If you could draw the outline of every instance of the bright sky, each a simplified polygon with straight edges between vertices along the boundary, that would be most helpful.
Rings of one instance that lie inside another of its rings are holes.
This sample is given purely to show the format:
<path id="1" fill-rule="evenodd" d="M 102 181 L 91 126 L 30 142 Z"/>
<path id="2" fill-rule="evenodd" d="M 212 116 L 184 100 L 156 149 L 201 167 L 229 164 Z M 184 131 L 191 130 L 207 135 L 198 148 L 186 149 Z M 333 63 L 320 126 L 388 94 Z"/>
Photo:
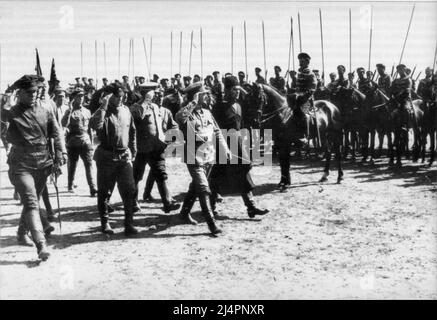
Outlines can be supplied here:
<path id="1" fill-rule="evenodd" d="M 363 65 L 367 70 L 369 49 L 370 4 L 373 5 L 373 36 L 371 62 L 373 71 L 377 62 L 385 63 L 390 72 L 392 65 L 398 63 L 413 6 L 413 2 L 319 2 L 251 1 L 247 0 L 238 2 L 188 1 L 89 1 L 73 2 L 37 1 L 0 1 L 1 90 L 25 73 L 34 73 L 35 59 L 35 47 L 39 50 L 44 77 L 49 78 L 51 59 L 55 58 L 57 75 L 63 85 L 74 82 L 74 77 L 81 75 L 80 60 L 80 46 L 83 42 L 83 76 L 96 77 L 95 56 L 95 43 L 97 39 L 97 75 L 100 84 L 103 75 L 112 80 L 118 76 L 118 43 L 121 38 L 121 74 L 146 75 L 146 65 L 142 37 L 146 42 L 148 52 L 150 56 L 150 37 L 153 37 L 152 58 L 152 72 L 166 78 L 179 71 L 179 37 L 182 30 L 182 75 L 188 74 L 189 68 L 190 34 L 194 30 L 191 75 L 201 72 L 200 53 L 200 27 L 203 32 L 203 63 L 204 75 L 209 74 L 216 69 L 225 72 L 231 71 L 231 26 L 234 26 L 234 73 L 245 68 L 243 22 L 247 23 L 247 55 L 250 80 L 254 78 L 253 68 L 258 66 L 264 69 L 262 31 L 261 22 L 265 24 L 266 64 L 270 77 L 273 73 L 273 65 L 281 65 L 283 72 L 287 69 L 290 31 L 290 16 L 294 21 L 294 37 L 295 57 L 299 51 L 297 13 L 300 13 L 302 41 L 302 49 L 312 56 L 312 68 L 322 69 L 319 15 L 319 7 L 322 11 L 324 44 L 325 73 L 333 72 L 339 63 L 349 68 L 349 7 L 352 11 L 352 69 Z M 437 2 L 417 2 L 407 43 L 402 62 L 412 68 L 417 65 L 416 75 L 426 67 L 432 65 L 437 41 Z M 129 41 L 134 38 L 134 64 L 129 68 Z M 173 59 L 171 60 L 170 33 L 173 32 Z M 104 61 L 104 43 L 106 48 L 106 69 Z"/>

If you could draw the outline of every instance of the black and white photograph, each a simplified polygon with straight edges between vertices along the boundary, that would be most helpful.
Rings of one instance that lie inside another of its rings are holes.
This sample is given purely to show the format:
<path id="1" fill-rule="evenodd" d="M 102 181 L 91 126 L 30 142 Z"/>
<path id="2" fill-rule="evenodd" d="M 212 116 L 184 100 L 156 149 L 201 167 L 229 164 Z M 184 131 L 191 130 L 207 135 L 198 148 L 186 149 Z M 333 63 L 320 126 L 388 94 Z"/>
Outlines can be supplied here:
<path id="1" fill-rule="evenodd" d="M 183 315 L 198 318 L 240 316 L 269 316 L 263 300 L 437 300 L 437 1 L 361 1 L 172 0 L 16 1 L 0 1 L 0 300 L 153 300 L 174 301 L 162 314 L 172 318 Z M 228 301 L 211 308 L 195 302 Z M 189 306 L 178 300 L 190 300 Z"/>

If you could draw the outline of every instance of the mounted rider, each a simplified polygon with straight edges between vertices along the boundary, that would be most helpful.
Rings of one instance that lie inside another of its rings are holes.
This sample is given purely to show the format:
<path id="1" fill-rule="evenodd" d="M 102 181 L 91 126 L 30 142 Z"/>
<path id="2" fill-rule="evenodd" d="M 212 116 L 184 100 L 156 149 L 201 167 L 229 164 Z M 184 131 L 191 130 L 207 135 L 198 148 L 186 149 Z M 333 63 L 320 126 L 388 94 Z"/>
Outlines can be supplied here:
<path id="1" fill-rule="evenodd" d="M 294 109 L 294 113 L 298 138 L 301 143 L 305 143 L 304 135 L 308 133 L 309 126 L 307 122 L 306 114 L 310 114 L 310 111 L 314 109 L 313 97 L 317 84 L 316 77 L 309 67 L 311 57 L 306 53 L 300 53 L 298 56 L 300 68 L 299 68 L 296 81 L 296 92 L 288 96 L 289 103 Z"/>
<path id="2" fill-rule="evenodd" d="M 390 91 L 390 97 L 393 104 L 396 109 L 400 112 L 401 116 L 402 128 L 407 130 L 408 118 L 404 117 L 408 114 L 401 111 L 408 111 L 409 115 L 415 116 L 412 107 L 411 95 L 412 87 L 412 79 L 407 75 L 406 68 L 405 64 L 399 64 L 396 68 L 400 78 L 395 79 L 392 84 Z"/>
<path id="3" fill-rule="evenodd" d="M 275 66 L 274 68 L 275 76 L 270 78 L 270 85 L 276 89 L 282 94 L 286 94 L 285 81 L 285 79 L 280 75 L 281 69 L 279 66 Z"/>
<path id="4" fill-rule="evenodd" d="M 377 71 L 379 75 L 378 82 L 378 86 L 381 91 L 385 94 L 388 95 L 390 90 L 392 80 L 391 79 L 390 75 L 389 75 L 385 72 L 386 66 L 380 63 L 379 63 L 377 64 L 376 65 Z"/>
<path id="5" fill-rule="evenodd" d="M 420 80 L 418 87 L 417 93 L 421 98 L 427 106 L 432 100 L 433 94 L 432 90 L 433 84 L 433 78 L 432 69 L 428 67 L 425 70 L 425 78 Z"/>

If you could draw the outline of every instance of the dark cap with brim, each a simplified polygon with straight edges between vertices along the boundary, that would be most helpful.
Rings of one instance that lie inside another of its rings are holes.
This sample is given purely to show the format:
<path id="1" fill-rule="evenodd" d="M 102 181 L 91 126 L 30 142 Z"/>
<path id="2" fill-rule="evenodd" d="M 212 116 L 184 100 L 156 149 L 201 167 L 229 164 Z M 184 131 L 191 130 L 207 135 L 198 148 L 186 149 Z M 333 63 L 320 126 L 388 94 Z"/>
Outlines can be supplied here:
<path id="1" fill-rule="evenodd" d="M 406 66 L 404 64 L 401 64 L 397 65 L 396 69 L 398 70 L 401 69 L 406 69 Z"/>
<path id="2" fill-rule="evenodd" d="M 298 59 L 306 59 L 310 60 L 312 58 L 306 53 L 303 52 L 298 54 Z"/>
<path id="3" fill-rule="evenodd" d="M 155 90 L 159 87 L 159 84 L 155 82 L 146 82 L 142 84 L 139 84 L 138 86 L 138 90 L 142 93 L 146 93 L 150 91 Z"/>
<path id="4" fill-rule="evenodd" d="M 188 98 L 191 98 L 195 95 L 193 94 L 204 92 L 211 92 L 205 88 L 202 82 L 196 82 L 180 90 L 182 93 L 187 94 Z"/>
<path id="5" fill-rule="evenodd" d="M 43 86 L 43 83 L 45 79 L 41 76 L 35 75 L 24 75 L 13 84 L 14 89 L 32 90 L 36 91 L 39 87 Z"/>

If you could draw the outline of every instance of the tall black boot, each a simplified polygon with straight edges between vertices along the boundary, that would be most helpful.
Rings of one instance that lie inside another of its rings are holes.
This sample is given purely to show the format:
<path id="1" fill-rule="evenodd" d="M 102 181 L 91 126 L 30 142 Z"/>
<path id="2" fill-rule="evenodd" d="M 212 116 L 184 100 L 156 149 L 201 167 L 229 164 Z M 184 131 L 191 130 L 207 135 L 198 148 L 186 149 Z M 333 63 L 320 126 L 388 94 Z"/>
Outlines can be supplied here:
<path id="1" fill-rule="evenodd" d="M 180 208 L 180 204 L 174 201 L 171 201 L 168 188 L 167 187 L 166 180 L 157 180 L 157 185 L 163 204 L 163 210 L 165 213 L 169 213 L 170 211 L 177 210 Z"/>
<path id="2" fill-rule="evenodd" d="M 153 202 L 155 199 L 151 194 L 155 181 L 155 177 L 153 175 L 151 171 L 149 171 L 145 186 L 143 196 L 143 200 L 146 202 Z"/>
<path id="3" fill-rule="evenodd" d="M 199 200 L 201 208 L 209 229 L 212 234 L 215 235 L 223 232 L 222 231 L 222 230 L 217 227 L 215 221 L 214 217 L 210 204 L 209 194 L 207 193 L 203 193 L 199 194 Z"/>
<path id="4" fill-rule="evenodd" d="M 109 234 L 114 234 L 114 232 L 111 227 L 109 223 L 109 219 L 108 206 L 109 199 L 108 195 L 103 193 L 103 191 L 99 191 L 101 192 L 98 192 L 97 204 L 100 217 L 101 225 L 101 229 L 102 233 Z"/>
<path id="5" fill-rule="evenodd" d="M 249 218 L 253 218 L 257 215 L 264 215 L 268 213 L 270 211 L 267 209 L 261 209 L 257 208 L 254 199 L 253 195 L 251 191 L 248 191 L 250 192 L 240 194 L 242 197 L 245 205 L 246 205 Z"/>
<path id="6" fill-rule="evenodd" d="M 180 215 L 183 221 L 188 224 L 197 225 L 197 221 L 192 218 L 190 214 L 192 208 L 196 200 L 196 196 L 194 190 L 190 184 L 190 188 L 184 199 L 180 213 Z"/>
<path id="7" fill-rule="evenodd" d="M 69 160 L 68 163 L 68 191 L 73 191 L 73 188 L 75 188 L 74 182 L 75 174 L 77 166 L 77 161 L 73 161 Z"/>
<path id="8" fill-rule="evenodd" d="M 125 217 L 124 230 L 125 236 L 130 236 L 138 234 L 138 230 L 134 227 L 133 222 L 133 213 L 131 212 L 127 213 L 125 213 Z"/>
<path id="9" fill-rule="evenodd" d="M 37 248 L 37 253 L 40 260 L 45 261 L 49 258 L 50 254 L 47 249 L 46 240 L 43 233 L 42 226 L 39 214 L 39 210 L 35 208 L 35 209 L 32 208 L 25 212 L 24 212 L 26 224 L 30 231 L 32 236 L 32 239 L 35 244 Z"/>

